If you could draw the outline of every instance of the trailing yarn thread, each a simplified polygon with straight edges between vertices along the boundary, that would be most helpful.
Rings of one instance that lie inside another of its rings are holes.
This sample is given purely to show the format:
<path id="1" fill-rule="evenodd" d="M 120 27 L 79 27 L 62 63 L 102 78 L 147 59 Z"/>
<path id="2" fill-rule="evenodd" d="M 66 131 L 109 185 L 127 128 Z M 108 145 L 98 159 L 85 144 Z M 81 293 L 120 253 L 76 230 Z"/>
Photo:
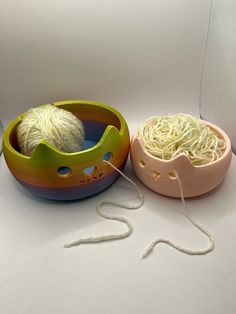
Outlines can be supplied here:
<path id="1" fill-rule="evenodd" d="M 135 182 L 127 176 L 121 171 L 111 163 L 108 161 L 104 160 L 102 161 L 112 167 L 115 171 L 119 172 L 125 179 L 133 185 L 136 190 L 138 194 L 139 200 L 136 204 L 129 204 L 122 202 L 118 202 L 112 201 L 108 199 L 105 199 L 98 202 L 96 209 L 98 215 L 106 219 L 118 221 L 125 224 L 128 228 L 128 230 L 120 234 L 111 234 L 94 237 L 83 238 L 64 245 L 65 248 L 71 248 L 72 246 L 76 246 L 82 244 L 94 243 L 98 243 L 107 241 L 118 240 L 123 239 L 128 237 L 132 234 L 133 230 L 132 224 L 130 222 L 127 218 L 123 217 L 114 216 L 103 212 L 102 211 L 101 209 L 103 205 L 108 204 L 117 206 L 123 208 L 127 209 L 132 210 L 140 208 L 143 204 L 144 200 L 141 191 Z"/>
<path id="2" fill-rule="evenodd" d="M 181 153 L 185 153 L 195 166 L 209 163 L 219 158 L 222 154 L 225 148 L 225 142 L 221 139 L 206 125 L 201 120 L 196 119 L 189 115 L 181 114 L 169 115 L 154 117 L 150 118 L 141 125 L 139 134 L 147 150 L 153 155 L 162 159 L 171 159 Z M 198 250 L 187 249 L 166 239 L 160 238 L 153 241 L 145 251 L 142 257 L 145 258 L 150 255 L 156 245 L 160 243 L 164 243 L 174 248 L 179 251 L 189 255 L 203 255 L 213 250 L 215 245 L 212 235 L 202 226 L 196 222 L 190 214 L 188 210 L 185 202 L 182 182 L 177 171 L 174 171 L 178 183 L 180 194 L 184 209 L 185 215 L 192 224 L 197 227 L 200 231 L 206 235 L 209 240 L 209 244 L 207 248 Z"/>
<path id="3" fill-rule="evenodd" d="M 82 122 L 74 115 L 70 112 L 52 105 L 46 105 L 36 108 L 34 108 L 27 112 L 21 121 L 17 128 L 17 138 L 19 147 L 22 153 L 28 156 L 31 156 L 37 145 L 44 141 L 46 141 L 53 146 L 62 151 L 70 153 L 80 151 L 84 138 L 84 130 Z M 138 193 L 139 199 L 138 203 L 134 204 L 128 204 L 121 202 L 116 202 L 109 200 L 101 200 L 97 205 L 96 210 L 98 214 L 105 219 L 114 220 L 124 223 L 128 228 L 127 232 L 115 235 L 105 235 L 77 240 L 71 243 L 65 244 L 64 248 L 69 248 L 84 243 L 94 243 L 122 239 L 131 235 L 133 231 L 133 227 L 129 220 L 123 217 L 119 217 L 103 213 L 101 209 L 104 204 L 109 204 L 128 209 L 136 209 L 142 206 L 143 202 L 143 197 L 141 191 L 134 181 L 133 181 L 121 171 L 108 161 L 104 160 L 105 163 L 121 174 L 124 178 L 134 186 Z"/>
<path id="4" fill-rule="evenodd" d="M 66 110 L 62 109 L 50 104 L 29 110 L 22 119 L 17 128 L 17 138 L 20 151 L 27 156 L 31 156 L 37 145 L 44 141 L 46 141 L 53 146 L 62 151 L 70 153 L 80 151 L 84 138 L 84 130 L 82 122 L 73 114 Z"/>
<path id="5" fill-rule="evenodd" d="M 172 132 L 168 133 L 177 135 L 175 139 L 175 149 L 182 152 L 178 145 L 177 137 L 182 141 L 187 137 L 180 134 L 182 129 L 186 133 L 185 135 L 189 136 L 188 128 L 192 127 L 192 135 L 195 134 L 194 140 L 192 144 L 188 141 L 189 146 L 194 150 L 193 156 L 195 156 L 193 163 L 206 163 L 211 161 L 213 157 L 216 158 L 221 154 L 220 149 L 224 150 L 225 146 L 224 142 L 218 138 L 209 130 L 205 131 L 206 126 L 201 124 L 201 121 L 198 121 L 191 116 L 187 115 L 181 114 L 177 120 L 181 123 L 181 129 L 174 131 L 174 125 L 171 126 Z M 104 204 L 109 204 L 128 209 L 136 209 L 141 207 L 144 201 L 143 196 L 139 188 L 134 181 L 133 181 L 121 171 L 108 161 L 104 160 L 104 162 L 120 173 L 124 178 L 134 186 L 138 193 L 139 199 L 139 203 L 129 205 L 122 202 L 116 202 L 109 200 L 102 200 L 98 203 L 96 208 L 97 214 L 106 219 L 118 221 L 124 223 L 128 227 L 127 231 L 120 234 L 111 234 L 94 237 L 83 238 L 64 245 L 65 248 L 70 248 L 81 244 L 98 243 L 108 241 L 123 239 L 131 235 L 133 231 L 133 227 L 129 220 L 123 217 L 119 217 L 104 213 L 101 209 Z M 146 258 L 153 250 L 156 244 L 160 243 L 164 243 L 171 246 L 181 252 L 191 255 L 203 255 L 213 250 L 215 245 L 212 235 L 201 225 L 194 221 L 187 208 L 184 197 L 183 188 L 180 178 L 177 172 L 175 172 L 180 192 L 181 198 L 184 208 L 184 212 L 189 221 L 208 237 L 210 243 L 208 247 L 204 249 L 196 250 L 188 249 L 166 239 L 160 238 L 153 241 L 145 251 L 142 258 Z M 148 123 L 152 123 L 152 127 L 155 125 L 151 118 L 141 126 L 140 133 L 146 147 L 145 139 L 151 139 L 155 149 L 155 140 L 159 135 L 148 127 Z M 205 140 L 208 144 L 212 142 L 213 147 L 217 150 L 217 154 L 210 155 L 209 153 L 204 147 L 203 143 Z M 197 140 L 197 135 L 201 140 L 197 143 L 203 145 L 194 146 Z M 197 148 L 201 147 L 202 151 L 199 158 L 195 158 L 199 156 Z M 188 156 L 191 155 L 191 150 L 187 151 L 185 146 L 185 152 Z M 196 128 L 194 129 L 190 123 L 182 120 L 190 120 Z M 149 135 L 146 134 L 148 129 L 150 131 Z M 172 155 L 174 155 L 174 149 L 172 148 Z M 164 139 L 164 135 L 162 133 L 162 140 Z M 176 122 L 175 126 L 178 127 Z M 203 133 L 199 132 L 203 130 Z M 169 157 L 171 154 L 168 153 Z"/>
<path id="6" fill-rule="evenodd" d="M 174 172 L 178 182 L 181 198 L 183 204 L 184 210 L 185 215 L 191 223 L 195 226 L 208 237 L 209 241 L 210 242 L 208 247 L 204 249 L 196 250 L 188 249 L 166 239 L 160 238 L 157 239 L 153 241 L 145 251 L 143 255 L 142 254 L 142 258 L 146 258 L 149 254 L 150 255 L 154 248 L 158 243 L 163 243 L 168 245 L 174 248 L 179 251 L 189 255 L 202 255 L 206 254 L 210 252 L 214 249 L 215 245 L 215 243 L 213 237 L 209 231 L 207 230 L 193 219 L 187 208 L 185 200 L 183 195 L 183 187 L 181 181 L 177 172 Z"/>

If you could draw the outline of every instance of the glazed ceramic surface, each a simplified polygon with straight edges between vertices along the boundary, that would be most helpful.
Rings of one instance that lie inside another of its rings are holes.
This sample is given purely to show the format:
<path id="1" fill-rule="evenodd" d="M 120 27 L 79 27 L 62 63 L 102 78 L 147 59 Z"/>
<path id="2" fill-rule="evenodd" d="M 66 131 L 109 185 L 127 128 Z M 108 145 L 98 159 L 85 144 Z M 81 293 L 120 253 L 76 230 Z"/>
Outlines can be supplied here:
<path id="1" fill-rule="evenodd" d="M 72 112 L 83 122 L 85 130 L 85 143 L 82 151 L 74 153 L 64 153 L 44 142 L 39 144 L 31 157 L 21 154 L 17 142 L 16 132 L 17 126 L 25 114 L 20 115 L 8 125 L 4 134 L 3 143 L 3 151 L 6 162 L 10 170 L 19 183 L 32 193 L 45 198 L 59 200 L 68 200 L 84 198 L 95 194 L 106 188 L 116 180 L 119 174 L 102 160 L 107 160 L 120 169 L 124 167 L 128 156 L 130 139 L 127 125 L 123 117 L 118 111 L 111 107 L 100 103 L 80 100 L 81 101 L 67 101 L 54 103 L 54 105 Z"/>
<path id="2" fill-rule="evenodd" d="M 152 155 L 147 151 L 138 135 L 138 129 L 132 138 L 131 147 L 131 160 L 134 171 L 139 179 L 150 189 L 161 194 L 172 197 L 180 197 L 180 192 L 176 176 L 173 172 L 177 172 L 180 178 L 183 188 L 184 197 L 194 197 L 205 193 L 216 187 L 224 178 L 230 165 L 232 154 L 230 140 L 226 133 L 214 124 L 206 122 L 209 127 L 220 137 L 224 139 L 226 143 L 226 150 L 220 158 L 212 163 L 200 166 L 194 166 L 185 154 L 181 154 L 171 160 L 162 160 Z"/>

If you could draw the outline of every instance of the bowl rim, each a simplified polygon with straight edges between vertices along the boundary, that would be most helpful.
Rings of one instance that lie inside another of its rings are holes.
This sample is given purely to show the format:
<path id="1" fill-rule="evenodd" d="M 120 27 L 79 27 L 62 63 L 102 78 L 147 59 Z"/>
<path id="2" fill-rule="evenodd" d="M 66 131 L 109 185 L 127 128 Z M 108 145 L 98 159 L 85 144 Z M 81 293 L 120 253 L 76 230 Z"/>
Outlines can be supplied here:
<path id="1" fill-rule="evenodd" d="M 229 137 L 226 133 L 226 132 L 216 125 L 214 123 L 201 119 L 201 121 L 206 123 L 209 127 L 215 131 L 225 140 L 226 146 L 225 150 L 221 156 L 216 160 L 212 162 L 202 165 L 194 165 L 189 158 L 185 153 L 182 153 L 169 160 L 162 159 L 155 156 L 148 152 L 143 143 L 141 139 L 138 135 L 139 131 L 140 128 L 137 128 L 132 138 L 131 143 L 135 140 L 135 139 L 139 141 L 141 147 L 145 155 L 146 155 L 150 158 L 159 162 L 165 163 L 167 164 L 171 163 L 176 160 L 181 158 L 184 159 L 191 164 L 191 166 L 197 169 L 202 168 L 208 167 L 215 164 L 219 162 L 223 159 L 227 157 L 230 153 L 232 154 L 231 142 Z M 132 149 L 132 145 L 131 146 L 131 151 Z"/>
<path id="2" fill-rule="evenodd" d="M 13 147 L 10 141 L 10 136 L 12 131 L 17 125 L 28 111 L 22 113 L 12 120 L 7 126 L 4 133 L 3 140 L 3 145 L 12 153 L 26 159 L 34 159 L 37 154 L 37 150 L 42 146 L 46 146 L 48 150 L 49 149 L 62 156 L 76 156 L 86 154 L 94 151 L 100 149 L 104 142 L 112 131 L 114 135 L 122 137 L 126 129 L 129 135 L 129 132 L 127 124 L 124 118 L 120 112 L 115 108 L 103 103 L 87 100 L 66 100 L 64 101 L 59 101 L 51 103 L 41 105 L 36 108 L 39 108 L 51 104 L 52 104 L 58 107 L 64 107 L 68 105 L 84 105 L 93 106 L 97 108 L 102 108 L 107 110 L 113 113 L 118 119 L 120 123 L 120 129 L 118 129 L 112 125 L 107 125 L 104 131 L 102 136 L 96 145 L 88 149 L 76 152 L 69 153 L 63 152 L 55 147 L 51 145 L 46 141 L 42 141 L 37 147 L 31 156 L 27 156 L 23 154 L 17 150 Z"/>

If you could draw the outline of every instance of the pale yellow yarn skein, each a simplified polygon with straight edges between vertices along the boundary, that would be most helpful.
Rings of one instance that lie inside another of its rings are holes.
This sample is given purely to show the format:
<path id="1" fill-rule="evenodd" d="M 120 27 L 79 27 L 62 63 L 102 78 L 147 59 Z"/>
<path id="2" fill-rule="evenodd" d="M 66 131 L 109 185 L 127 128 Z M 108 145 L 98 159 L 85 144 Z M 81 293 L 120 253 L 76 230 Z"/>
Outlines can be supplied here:
<path id="1" fill-rule="evenodd" d="M 31 156 L 37 145 L 43 141 L 46 141 L 53 146 L 62 151 L 70 153 L 80 151 L 84 140 L 84 128 L 82 123 L 75 115 L 68 111 L 50 104 L 29 110 L 23 118 L 17 128 L 17 138 L 19 147 L 22 154 L 29 156 Z"/>

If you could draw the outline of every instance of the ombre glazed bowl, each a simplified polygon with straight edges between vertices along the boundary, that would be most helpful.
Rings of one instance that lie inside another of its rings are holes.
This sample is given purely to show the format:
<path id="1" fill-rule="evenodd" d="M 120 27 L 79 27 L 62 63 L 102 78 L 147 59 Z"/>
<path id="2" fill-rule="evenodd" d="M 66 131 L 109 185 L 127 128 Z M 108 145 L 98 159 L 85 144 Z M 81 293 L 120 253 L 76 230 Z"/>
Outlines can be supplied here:
<path id="1" fill-rule="evenodd" d="M 19 183 L 29 191 L 38 196 L 49 199 L 58 200 L 71 200 L 89 197 L 105 189 L 113 183 L 120 174 L 109 165 L 104 160 L 108 161 L 121 170 L 122 170 L 126 162 L 129 151 L 130 140 L 128 127 L 122 115 L 115 109 L 109 106 L 95 102 L 81 100 L 56 102 L 54 105 L 69 111 L 76 115 L 83 123 L 85 131 L 85 137 L 84 146 L 81 151 L 73 153 L 65 153 L 53 147 L 45 141 L 41 142 L 36 148 L 31 157 L 26 156 L 21 153 L 18 146 L 16 133 L 17 127 L 25 113 L 21 114 L 8 125 L 4 134 L 3 141 L 3 153 L 7 164 L 12 174 Z"/>
<path id="2" fill-rule="evenodd" d="M 149 153 L 142 142 L 140 137 L 138 135 L 140 130 L 136 130 L 131 142 L 131 160 L 133 169 L 136 175 L 145 186 L 154 191 L 163 195 L 177 198 L 181 197 L 179 186 L 175 173 L 177 173 L 183 188 L 183 196 L 186 198 L 198 196 L 204 194 L 213 189 L 222 182 L 230 166 L 232 155 L 230 139 L 224 131 L 212 123 L 205 121 L 208 126 L 221 138 L 226 142 L 226 149 L 220 158 L 213 162 L 205 165 L 195 166 L 185 154 L 181 154 L 170 160 L 164 160 L 154 156 Z"/>

